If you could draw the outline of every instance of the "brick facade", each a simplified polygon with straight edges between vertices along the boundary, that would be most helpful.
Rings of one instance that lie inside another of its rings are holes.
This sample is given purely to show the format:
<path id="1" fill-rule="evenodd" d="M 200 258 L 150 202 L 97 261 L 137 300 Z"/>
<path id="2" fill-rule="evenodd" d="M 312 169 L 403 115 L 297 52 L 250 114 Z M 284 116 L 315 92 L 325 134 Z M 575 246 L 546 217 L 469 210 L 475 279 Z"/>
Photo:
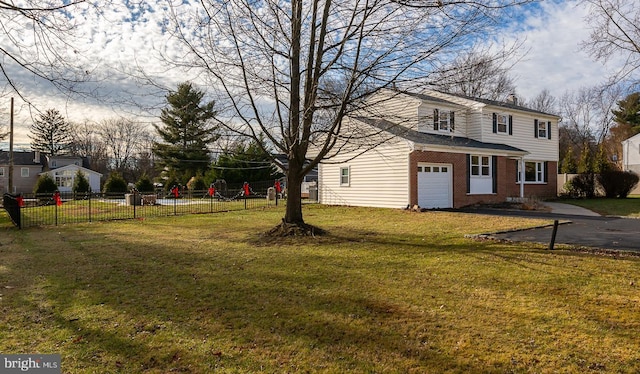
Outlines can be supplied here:
<path id="1" fill-rule="evenodd" d="M 467 187 L 467 155 L 462 153 L 455 153 L 424 151 L 413 151 L 410 155 L 410 197 L 411 205 L 416 205 L 418 201 L 417 178 L 417 170 L 418 162 L 452 164 L 453 180 L 453 207 L 458 208 L 475 204 L 497 203 L 506 201 L 508 197 L 520 197 L 520 186 L 516 181 L 517 165 L 515 160 L 504 157 L 497 157 L 497 192 L 490 194 L 467 194 Z M 525 184 L 525 197 L 551 198 L 556 196 L 557 186 L 556 172 L 557 168 L 557 162 L 548 162 L 548 182 L 543 184 Z"/>

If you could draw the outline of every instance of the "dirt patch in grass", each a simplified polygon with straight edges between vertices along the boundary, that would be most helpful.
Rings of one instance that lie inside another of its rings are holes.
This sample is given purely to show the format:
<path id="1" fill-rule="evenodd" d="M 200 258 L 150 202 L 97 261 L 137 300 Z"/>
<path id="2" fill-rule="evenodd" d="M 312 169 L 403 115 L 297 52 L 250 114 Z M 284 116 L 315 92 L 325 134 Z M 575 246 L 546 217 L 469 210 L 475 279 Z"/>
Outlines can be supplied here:
<path id="1" fill-rule="evenodd" d="M 312 237 L 324 235 L 326 232 L 322 229 L 309 224 L 303 223 L 288 223 L 283 220 L 282 222 L 268 231 L 263 235 L 274 238 L 276 241 L 278 238 L 289 237 L 303 237 L 308 236 Z"/>

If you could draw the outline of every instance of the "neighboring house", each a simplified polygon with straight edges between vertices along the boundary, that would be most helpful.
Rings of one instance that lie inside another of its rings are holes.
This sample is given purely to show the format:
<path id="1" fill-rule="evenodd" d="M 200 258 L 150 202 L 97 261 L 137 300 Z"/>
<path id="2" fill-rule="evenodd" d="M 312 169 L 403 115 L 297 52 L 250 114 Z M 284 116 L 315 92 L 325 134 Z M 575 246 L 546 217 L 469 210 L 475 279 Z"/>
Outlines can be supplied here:
<path id="1" fill-rule="evenodd" d="M 60 192 L 72 192 L 76 176 L 78 171 L 82 172 L 88 181 L 92 192 L 100 192 L 100 181 L 102 174 L 72 163 L 67 165 L 60 167 L 41 173 L 50 175 L 55 181 Z"/>
<path id="2" fill-rule="evenodd" d="M 311 170 L 305 175 L 301 184 L 301 198 L 310 198 L 310 190 L 316 186 L 317 186 L 318 176 L 318 168 L 316 167 Z M 286 175 L 286 170 L 288 167 L 288 157 L 284 154 L 279 154 L 274 156 L 282 166 L 282 167 L 276 164 L 276 168 L 282 173 Z M 286 178 L 283 179 L 286 181 Z"/>
<path id="3" fill-rule="evenodd" d="M 32 151 L 28 152 L 20 151 L 13 151 L 14 164 L 13 171 L 13 190 L 9 191 L 9 176 L 10 154 L 8 151 L 0 151 L 0 188 L 3 193 L 11 193 L 15 194 L 22 193 L 31 193 L 40 174 L 46 167 L 46 158 L 40 152 Z"/>
<path id="4" fill-rule="evenodd" d="M 0 189 L 4 192 L 10 192 L 14 194 L 21 193 L 32 193 L 40 174 L 48 173 L 55 180 L 61 192 L 71 191 L 78 170 L 82 171 L 89 181 L 92 191 L 100 192 L 100 179 L 102 174 L 96 172 L 89 169 L 87 158 L 66 156 L 46 156 L 37 151 L 21 152 L 14 152 L 14 156 L 13 191 L 9 191 L 9 152 L 5 151 L 0 151 Z"/>
<path id="5" fill-rule="evenodd" d="M 623 171 L 631 171 L 636 173 L 640 175 L 640 134 L 637 134 L 623 141 L 622 142 L 622 165 Z M 637 186 L 630 194 L 640 194 L 640 186 Z"/>
<path id="6" fill-rule="evenodd" d="M 456 208 L 479 203 L 497 203 L 524 197 L 547 198 L 555 197 L 557 188 L 558 140 L 558 125 L 560 117 L 518 106 L 515 99 L 508 103 L 464 97 L 433 91 L 425 91 L 419 94 L 398 92 L 389 90 L 371 96 L 366 114 L 350 117 L 342 123 L 350 134 L 370 134 L 371 142 L 379 142 L 376 146 L 360 144 L 319 165 L 319 202 L 327 204 L 399 208 L 416 205 L 425 208 Z"/>
<path id="7" fill-rule="evenodd" d="M 73 156 L 63 156 L 57 155 L 59 156 L 47 156 L 47 165 L 50 170 L 63 167 L 69 165 L 73 165 L 80 166 L 87 169 L 90 169 L 90 164 L 89 159 L 85 157 Z"/>

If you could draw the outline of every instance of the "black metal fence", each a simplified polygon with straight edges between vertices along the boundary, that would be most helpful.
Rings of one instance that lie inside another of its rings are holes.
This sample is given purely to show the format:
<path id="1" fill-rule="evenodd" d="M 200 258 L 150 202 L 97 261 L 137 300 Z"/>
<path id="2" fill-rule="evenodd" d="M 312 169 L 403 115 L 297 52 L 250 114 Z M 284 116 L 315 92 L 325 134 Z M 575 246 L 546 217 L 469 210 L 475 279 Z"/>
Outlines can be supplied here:
<path id="1" fill-rule="evenodd" d="M 169 191 L 141 192 L 133 190 L 129 193 L 114 194 L 100 193 L 70 193 L 24 194 L 16 196 L 5 194 L 3 200 L 4 206 L 15 225 L 20 228 L 36 226 L 55 225 L 108 220 L 135 219 L 151 217 L 191 214 L 199 214 L 277 206 L 282 201 L 282 194 L 276 193 L 275 189 L 268 189 L 274 184 L 264 183 L 257 183 L 244 186 L 228 187 L 224 185 L 198 191 L 176 188 Z"/>

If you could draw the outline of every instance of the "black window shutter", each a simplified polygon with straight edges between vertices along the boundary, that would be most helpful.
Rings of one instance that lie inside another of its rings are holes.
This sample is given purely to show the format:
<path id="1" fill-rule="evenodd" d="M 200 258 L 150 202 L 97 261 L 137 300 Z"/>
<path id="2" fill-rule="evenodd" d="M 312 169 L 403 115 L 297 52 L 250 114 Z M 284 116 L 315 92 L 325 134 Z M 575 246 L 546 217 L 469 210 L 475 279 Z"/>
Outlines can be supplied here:
<path id="1" fill-rule="evenodd" d="M 497 193 L 498 183 L 497 185 L 498 180 L 497 175 L 497 165 L 498 157 L 496 156 L 492 156 L 492 185 L 493 183 L 492 191 L 494 194 Z"/>
<path id="2" fill-rule="evenodd" d="M 543 174 L 544 174 L 543 178 L 545 183 L 549 182 L 548 181 L 548 162 L 545 161 L 544 163 L 543 170 Z"/>
<path id="3" fill-rule="evenodd" d="M 495 113 L 493 113 L 493 133 L 497 133 L 497 114 Z"/>
<path id="4" fill-rule="evenodd" d="M 536 119 L 534 119 L 534 130 L 535 138 L 538 138 L 538 120 Z"/>
<path id="5" fill-rule="evenodd" d="M 519 174 L 520 160 L 515 160 L 515 171 L 516 169 L 515 178 L 516 183 L 520 182 L 519 181 Z"/>
<path id="6" fill-rule="evenodd" d="M 511 115 L 509 115 L 508 120 L 508 133 L 509 135 L 513 135 L 513 116 Z"/>
<path id="7" fill-rule="evenodd" d="M 548 139 L 551 139 L 551 122 L 549 122 L 551 121 L 547 122 L 547 135 Z"/>
<path id="8" fill-rule="evenodd" d="M 454 131 L 455 129 L 455 122 L 454 111 L 451 111 L 450 114 L 450 131 Z"/>
<path id="9" fill-rule="evenodd" d="M 434 126 L 434 130 L 439 130 L 439 113 L 438 109 L 434 109 L 434 120 L 433 124 Z"/>
<path id="10" fill-rule="evenodd" d="M 467 193 L 470 193 L 470 185 L 471 167 L 471 155 L 469 154 L 467 154 L 467 164 L 466 183 L 466 187 Z"/>

